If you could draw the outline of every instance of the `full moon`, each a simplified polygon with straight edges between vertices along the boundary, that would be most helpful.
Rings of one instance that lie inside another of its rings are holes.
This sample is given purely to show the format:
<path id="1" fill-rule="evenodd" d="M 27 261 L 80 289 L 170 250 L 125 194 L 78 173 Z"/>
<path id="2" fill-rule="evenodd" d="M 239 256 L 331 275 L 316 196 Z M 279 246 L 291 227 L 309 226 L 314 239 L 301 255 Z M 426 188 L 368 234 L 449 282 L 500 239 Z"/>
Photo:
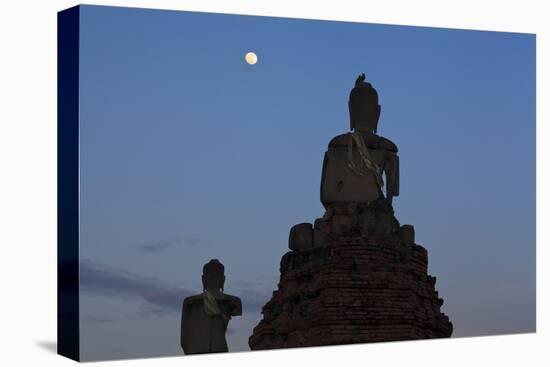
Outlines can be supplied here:
<path id="1" fill-rule="evenodd" d="M 248 52 L 245 56 L 245 60 L 248 64 L 253 65 L 257 63 L 258 59 L 257 55 L 253 52 Z"/>

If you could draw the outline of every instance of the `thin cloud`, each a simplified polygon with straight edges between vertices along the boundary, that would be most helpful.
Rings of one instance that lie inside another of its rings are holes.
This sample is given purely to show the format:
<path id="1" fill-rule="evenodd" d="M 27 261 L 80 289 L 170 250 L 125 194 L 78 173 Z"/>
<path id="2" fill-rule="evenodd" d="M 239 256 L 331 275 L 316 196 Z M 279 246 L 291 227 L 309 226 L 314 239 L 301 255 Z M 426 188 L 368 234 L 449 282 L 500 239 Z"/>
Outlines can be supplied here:
<path id="1" fill-rule="evenodd" d="M 82 292 L 105 296 L 109 296 L 120 299 L 133 299 L 143 301 L 140 314 L 144 318 L 151 316 L 160 316 L 170 313 L 180 313 L 183 299 L 194 294 L 200 293 L 200 290 L 192 291 L 185 289 L 166 281 L 144 276 L 108 266 L 89 260 L 83 259 L 80 264 L 80 288 Z M 255 285 L 257 286 L 238 286 L 232 289 L 231 294 L 241 298 L 244 312 L 260 313 L 262 307 L 272 296 L 272 286 Z"/>
<path id="2" fill-rule="evenodd" d="M 88 260 L 81 260 L 80 267 L 80 291 L 95 294 L 108 295 L 120 298 L 133 298 L 140 299 L 145 302 L 147 306 L 157 314 L 175 312 L 180 312 L 182 300 L 193 294 L 188 290 L 184 289 L 167 282 L 118 269 L 110 267 Z"/>
<path id="3" fill-rule="evenodd" d="M 180 246 L 190 247 L 205 246 L 209 244 L 208 240 L 200 238 L 175 238 L 177 239 L 163 240 L 159 241 L 136 244 L 135 246 L 141 251 L 151 254 L 162 252 L 170 248 Z"/>
<path id="4" fill-rule="evenodd" d="M 106 323 L 115 322 L 116 320 L 115 318 L 101 317 L 89 314 L 84 317 L 84 321 L 86 322 L 101 323 Z"/>
<path id="5" fill-rule="evenodd" d="M 233 294 L 241 299 L 243 307 L 243 312 L 260 312 L 262 308 L 270 299 L 272 295 L 272 289 L 256 288 L 237 288 L 236 290 L 237 294 Z"/>

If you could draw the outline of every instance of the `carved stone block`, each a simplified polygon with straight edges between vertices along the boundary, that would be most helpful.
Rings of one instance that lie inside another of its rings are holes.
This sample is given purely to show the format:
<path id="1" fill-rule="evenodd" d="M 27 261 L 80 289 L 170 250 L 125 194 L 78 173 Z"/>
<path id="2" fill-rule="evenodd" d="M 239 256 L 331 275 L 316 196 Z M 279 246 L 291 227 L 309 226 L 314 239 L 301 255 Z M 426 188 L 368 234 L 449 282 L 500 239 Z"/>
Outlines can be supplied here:
<path id="1" fill-rule="evenodd" d="M 290 231 L 289 238 L 289 248 L 294 251 L 298 251 L 302 250 L 311 249 L 313 246 L 313 227 L 311 223 L 301 223 L 293 226 Z"/>
<path id="2" fill-rule="evenodd" d="M 406 224 L 408 225 L 402 225 L 399 230 L 399 236 L 402 244 L 411 245 L 415 243 L 415 235 L 414 226 L 410 225 Z"/>
<path id="3" fill-rule="evenodd" d="M 323 218 L 319 218 L 315 220 L 313 228 L 313 247 L 322 247 L 326 245 L 327 241 L 327 236 L 331 233 L 332 229 L 331 223 L 327 220 Z"/>

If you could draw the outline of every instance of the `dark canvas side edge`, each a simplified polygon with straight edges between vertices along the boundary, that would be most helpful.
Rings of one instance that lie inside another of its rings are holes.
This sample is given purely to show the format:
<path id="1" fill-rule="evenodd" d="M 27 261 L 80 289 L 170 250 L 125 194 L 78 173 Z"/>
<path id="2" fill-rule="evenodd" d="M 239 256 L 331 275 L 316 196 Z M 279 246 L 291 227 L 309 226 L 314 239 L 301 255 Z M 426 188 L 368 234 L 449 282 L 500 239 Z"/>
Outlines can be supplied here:
<path id="1" fill-rule="evenodd" d="M 57 353 L 76 361 L 80 361 L 79 328 L 79 47 L 80 7 L 76 6 L 62 11 L 57 14 L 57 84 L 57 117 L 57 162 L 58 170 L 57 177 L 58 181 L 57 188 L 57 230 L 58 234 L 57 247 Z"/>

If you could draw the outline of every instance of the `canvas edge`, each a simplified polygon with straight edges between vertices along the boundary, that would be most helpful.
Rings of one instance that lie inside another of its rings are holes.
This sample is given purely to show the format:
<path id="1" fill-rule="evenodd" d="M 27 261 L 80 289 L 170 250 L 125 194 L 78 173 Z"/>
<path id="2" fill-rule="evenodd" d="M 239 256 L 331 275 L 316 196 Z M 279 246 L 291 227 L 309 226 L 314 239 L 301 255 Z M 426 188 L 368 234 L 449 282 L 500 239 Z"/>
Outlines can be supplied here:
<path id="1" fill-rule="evenodd" d="M 58 170 L 57 175 L 57 216 L 58 222 L 57 229 L 58 233 L 57 242 L 57 354 L 80 362 L 79 293 L 79 83 L 80 5 L 71 8 L 58 12 L 57 17 L 57 157 Z"/>

